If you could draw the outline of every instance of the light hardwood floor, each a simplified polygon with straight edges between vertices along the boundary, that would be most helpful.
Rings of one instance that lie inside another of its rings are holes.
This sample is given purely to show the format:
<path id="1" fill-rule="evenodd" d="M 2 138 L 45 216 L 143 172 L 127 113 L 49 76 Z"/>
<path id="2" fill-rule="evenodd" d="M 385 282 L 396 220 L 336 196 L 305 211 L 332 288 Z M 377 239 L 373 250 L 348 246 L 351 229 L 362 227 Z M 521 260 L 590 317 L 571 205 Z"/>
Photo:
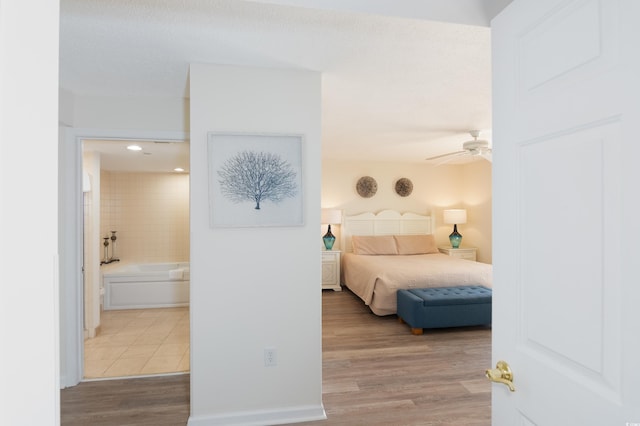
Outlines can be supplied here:
<path id="1" fill-rule="evenodd" d="M 483 374 L 491 361 L 491 330 L 483 327 L 431 330 L 420 336 L 412 335 L 407 325 L 400 324 L 395 316 L 379 317 L 374 315 L 349 291 L 338 292 L 323 291 L 323 400 L 328 420 L 305 423 L 301 425 L 362 425 L 487 426 L 491 424 L 490 392 L 492 387 Z M 61 392 L 62 426 L 138 425 L 173 426 L 186 424 L 189 411 L 189 375 L 87 382 Z"/>

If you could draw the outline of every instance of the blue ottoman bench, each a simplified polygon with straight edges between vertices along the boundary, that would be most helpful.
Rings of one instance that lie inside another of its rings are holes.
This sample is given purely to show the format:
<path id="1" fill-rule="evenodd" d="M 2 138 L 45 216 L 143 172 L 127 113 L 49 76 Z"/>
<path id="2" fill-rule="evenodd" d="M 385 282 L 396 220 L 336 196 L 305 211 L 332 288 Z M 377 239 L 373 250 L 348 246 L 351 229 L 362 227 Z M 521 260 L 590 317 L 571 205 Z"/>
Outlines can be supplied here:
<path id="1" fill-rule="evenodd" d="M 408 324 L 413 334 L 418 335 L 423 334 L 423 328 L 439 328 L 469 326 L 491 324 L 492 318 L 492 290 L 482 286 L 457 286 L 455 287 L 444 287 L 397 290 L 397 314 L 400 321 Z"/>

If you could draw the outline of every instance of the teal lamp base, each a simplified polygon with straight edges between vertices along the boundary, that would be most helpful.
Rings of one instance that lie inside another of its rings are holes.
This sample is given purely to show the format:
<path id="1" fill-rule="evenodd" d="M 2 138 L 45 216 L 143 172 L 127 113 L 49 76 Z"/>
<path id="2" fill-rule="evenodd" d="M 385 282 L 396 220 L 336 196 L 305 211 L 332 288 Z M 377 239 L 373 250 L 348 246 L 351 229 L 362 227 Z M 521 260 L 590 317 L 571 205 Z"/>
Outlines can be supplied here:
<path id="1" fill-rule="evenodd" d="M 328 230 L 326 234 L 322 237 L 325 247 L 326 250 L 332 250 L 332 248 L 335 242 L 336 237 L 332 234 L 331 229 L 331 225 L 328 225 Z"/>
<path id="2" fill-rule="evenodd" d="M 453 232 L 449 235 L 450 245 L 451 243 L 452 248 L 456 249 L 459 248 L 462 239 L 462 235 L 457 231 L 457 224 L 454 224 L 454 228 Z"/>

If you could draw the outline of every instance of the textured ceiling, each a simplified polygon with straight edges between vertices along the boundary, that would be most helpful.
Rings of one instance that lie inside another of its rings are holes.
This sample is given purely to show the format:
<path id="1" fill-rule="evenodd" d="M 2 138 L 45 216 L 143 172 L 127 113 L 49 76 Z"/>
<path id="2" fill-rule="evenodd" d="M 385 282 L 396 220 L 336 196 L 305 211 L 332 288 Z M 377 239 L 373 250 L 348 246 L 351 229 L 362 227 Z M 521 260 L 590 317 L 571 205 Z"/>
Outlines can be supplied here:
<path id="1" fill-rule="evenodd" d="M 469 139 L 468 129 L 481 129 L 483 138 L 490 138 L 491 112 L 490 29 L 485 26 L 448 23 L 399 17 L 413 13 L 422 18 L 429 17 L 429 5 L 438 4 L 439 9 L 432 8 L 434 19 L 452 19 L 456 6 L 482 4 L 482 0 L 464 0 L 443 12 L 442 2 L 377 0 L 370 3 L 354 1 L 277 0 L 256 2 L 231 0 L 61 0 L 60 86 L 78 95 L 187 97 L 188 91 L 188 67 L 191 62 L 305 69 L 322 72 L 322 107 L 323 157 L 329 159 L 346 159 L 423 162 L 428 157 L 459 150 L 463 142 Z M 470 16 L 481 9 L 463 14 L 460 22 L 472 22 Z M 343 9 L 309 8 L 314 5 L 328 6 L 341 4 Z M 389 15 L 394 9 L 393 4 L 406 6 Z M 486 22 L 488 16 L 480 16 L 476 22 Z M 355 4 L 353 10 L 345 10 L 347 4 Z M 369 5 L 374 13 L 364 13 Z"/>

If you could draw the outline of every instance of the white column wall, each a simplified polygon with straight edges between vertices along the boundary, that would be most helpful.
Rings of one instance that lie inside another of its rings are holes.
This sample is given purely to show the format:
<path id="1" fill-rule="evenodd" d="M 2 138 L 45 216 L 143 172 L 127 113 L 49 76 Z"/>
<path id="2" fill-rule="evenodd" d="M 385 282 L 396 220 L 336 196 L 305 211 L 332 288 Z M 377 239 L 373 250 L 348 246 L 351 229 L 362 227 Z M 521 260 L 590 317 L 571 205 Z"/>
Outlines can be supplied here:
<path id="1" fill-rule="evenodd" d="M 2 389 L 0 393 L 0 425 L 59 425 L 58 354 L 58 218 L 57 214 L 58 96 L 58 61 L 59 1 L 45 0 L 0 0 L 0 223 L 2 227 L 0 239 L 0 358 Z"/>
<path id="2" fill-rule="evenodd" d="M 190 77 L 191 101 L 191 414 L 189 425 L 278 424 L 324 418 L 321 391 L 322 378 L 321 331 L 321 259 L 318 247 L 320 215 L 321 150 L 321 75 L 315 72 L 192 64 Z M 207 131 L 219 131 L 303 134 L 303 179 L 304 225 L 295 227 L 229 228 L 209 228 Z M 277 367 L 264 367 L 263 354 L 266 346 L 277 349 Z"/>

